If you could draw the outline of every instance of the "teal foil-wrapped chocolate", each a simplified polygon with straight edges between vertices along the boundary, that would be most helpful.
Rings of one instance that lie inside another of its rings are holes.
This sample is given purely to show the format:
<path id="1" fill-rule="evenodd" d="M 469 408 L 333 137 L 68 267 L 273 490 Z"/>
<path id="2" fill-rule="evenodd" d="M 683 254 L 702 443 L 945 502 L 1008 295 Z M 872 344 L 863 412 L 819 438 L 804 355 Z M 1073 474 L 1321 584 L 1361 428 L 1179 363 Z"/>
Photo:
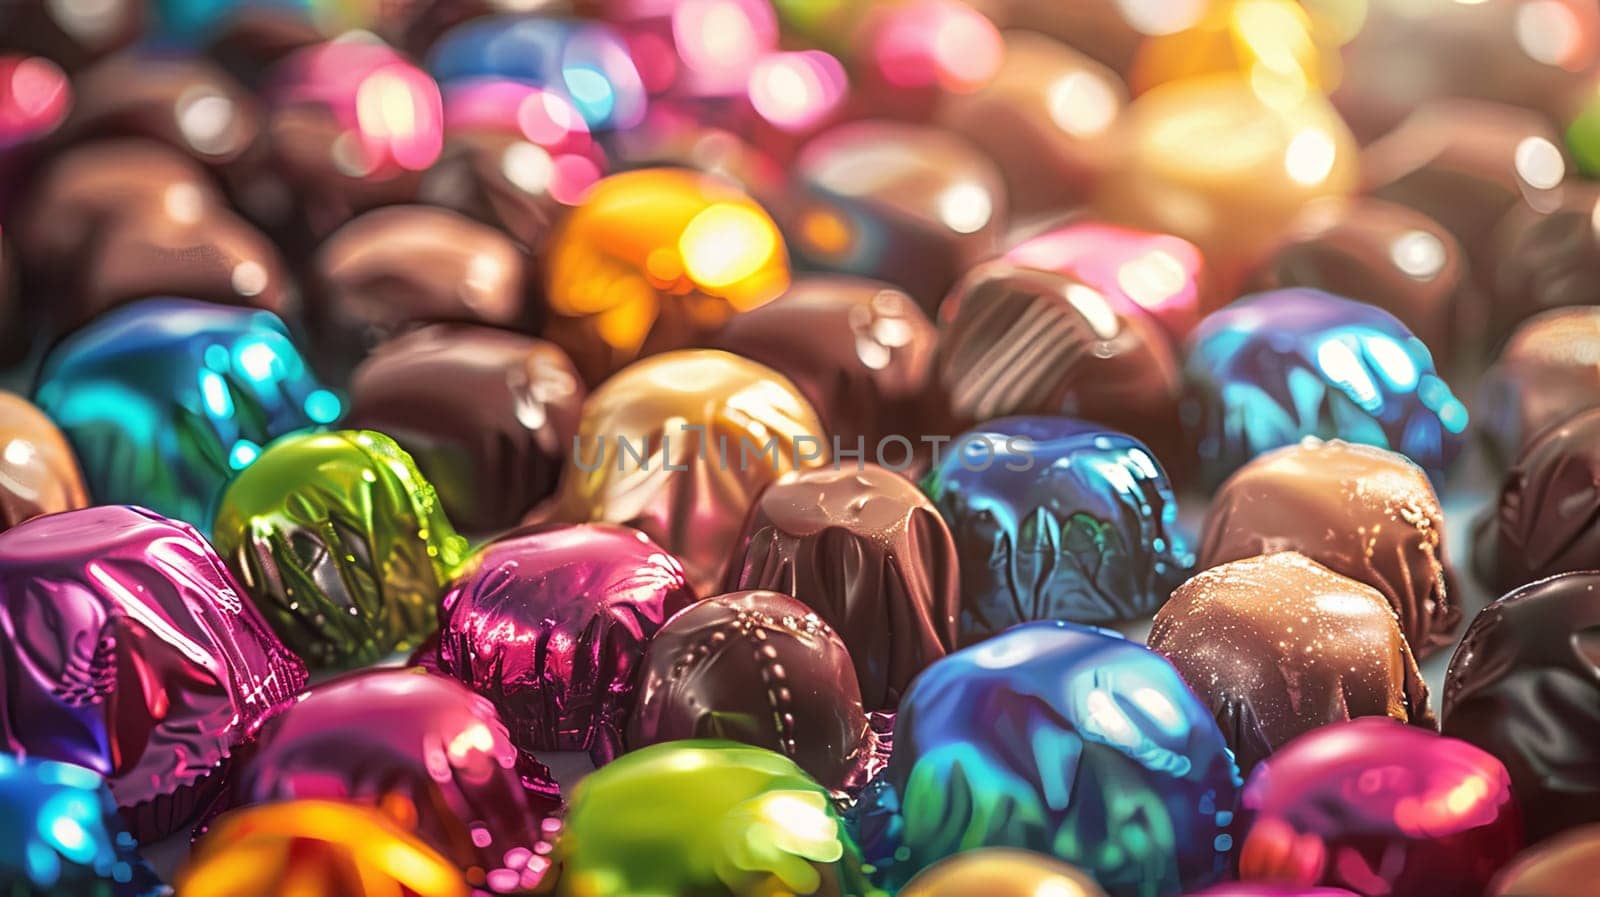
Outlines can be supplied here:
<path id="1" fill-rule="evenodd" d="M 104 314 L 57 345 L 44 361 L 33 400 L 63 431 L 78 457 L 92 500 L 98 504 L 134 504 L 209 530 L 216 502 L 229 477 L 254 461 L 266 444 L 280 435 L 333 423 L 342 413 L 342 400 L 319 383 L 281 320 L 269 312 L 181 299 L 148 299 Z"/>
<path id="2" fill-rule="evenodd" d="M 143 897 L 162 890 L 154 874 L 138 855 L 134 839 L 124 827 L 104 780 L 97 773 L 72 764 L 0 754 L 0 892 L 11 897 Z"/>
<path id="3" fill-rule="evenodd" d="M 436 626 L 436 608 L 442 593 L 468 555 L 469 546 L 446 518 L 433 487 L 419 472 L 410 456 L 384 434 L 366 430 L 297 434 L 276 441 L 228 486 L 218 510 L 213 541 L 218 551 L 281 638 L 314 668 L 351 667 L 373 662 L 393 652 L 414 649 Z"/>
<path id="4" fill-rule="evenodd" d="M 1168 478 L 1153 454 L 1137 439 L 1095 424 L 1059 417 L 1014 417 L 992 421 L 957 438 L 923 482 L 923 487 L 950 527 L 960 560 L 962 608 L 960 631 L 963 643 L 973 643 L 1018 623 L 1046 619 L 1098 624 L 1140 618 L 1156 610 L 1191 571 L 1195 558 L 1177 524 L 1177 504 Z"/>

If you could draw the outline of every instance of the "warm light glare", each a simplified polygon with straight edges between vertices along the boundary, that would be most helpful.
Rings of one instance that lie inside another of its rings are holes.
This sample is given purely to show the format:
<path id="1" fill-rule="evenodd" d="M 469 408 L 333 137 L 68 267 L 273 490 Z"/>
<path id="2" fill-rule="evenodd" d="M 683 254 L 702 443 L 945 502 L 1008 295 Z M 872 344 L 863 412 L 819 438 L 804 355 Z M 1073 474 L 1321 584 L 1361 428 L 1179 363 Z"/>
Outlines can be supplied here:
<path id="1" fill-rule="evenodd" d="M 812 50 L 799 52 L 771 54 L 756 64 L 750 75 L 748 91 L 752 106 L 764 119 L 785 130 L 798 131 L 815 126 L 835 111 L 846 97 L 847 81 L 843 66 L 836 58 L 824 52 Z"/>
<path id="2" fill-rule="evenodd" d="M 989 222 L 993 213 L 993 200 L 989 193 L 981 184 L 962 182 L 950 186 L 941 193 L 937 201 L 938 213 L 941 221 L 952 230 L 961 234 L 971 234 L 982 230 Z"/>
<path id="3" fill-rule="evenodd" d="M 1317 128 L 1308 128 L 1297 133 L 1289 143 L 1285 155 L 1285 168 L 1290 177 L 1298 183 L 1307 186 L 1314 186 L 1325 181 L 1332 172 L 1336 161 L 1337 146 L 1332 136 L 1325 131 Z"/>
<path id="4" fill-rule="evenodd" d="M 727 287 L 747 278 L 769 266 L 778 247 L 778 235 L 770 220 L 751 208 L 730 203 L 717 203 L 708 207 L 695 216 L 684 229 L 678 243 L 685 273 L 700 286 L 711 289 Z"/>
<path id="5" fill-rule="evenodd" d="M 1074 71 L 1059 78 L 1048 87 L 1047 100 L 1051 118 L 1060 129 L 1073 136 L 1087 138 L 1103 133 L 1114 120 L 1119 104 L 1115 91 L 1104 79 L 1086 71 Z"/>

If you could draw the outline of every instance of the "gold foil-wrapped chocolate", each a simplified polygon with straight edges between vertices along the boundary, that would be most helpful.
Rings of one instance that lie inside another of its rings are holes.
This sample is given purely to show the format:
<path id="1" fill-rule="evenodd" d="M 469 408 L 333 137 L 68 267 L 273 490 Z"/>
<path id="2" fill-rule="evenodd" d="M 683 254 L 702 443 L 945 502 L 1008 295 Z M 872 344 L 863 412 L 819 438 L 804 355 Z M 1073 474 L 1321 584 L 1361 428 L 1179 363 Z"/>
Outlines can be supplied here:
<path id="1" fill-rule="evenodd" d="M 80 469 L 71 448 L 58 428 L 43 412 L 22 397 L 6 391 L 0 391 L 0 531 L 34 517 L 88 506 L 88 498 Z"/>
<path id="2" fill-rule="evenodd" d="M 1051 856 L 1026 850 L 1009 848 L 982 848 L 954 855 L 925 869 L 898 891 L 900 897 L 1077 897 L 1104 897 L 1104 893 L 1086 873 Z"/>

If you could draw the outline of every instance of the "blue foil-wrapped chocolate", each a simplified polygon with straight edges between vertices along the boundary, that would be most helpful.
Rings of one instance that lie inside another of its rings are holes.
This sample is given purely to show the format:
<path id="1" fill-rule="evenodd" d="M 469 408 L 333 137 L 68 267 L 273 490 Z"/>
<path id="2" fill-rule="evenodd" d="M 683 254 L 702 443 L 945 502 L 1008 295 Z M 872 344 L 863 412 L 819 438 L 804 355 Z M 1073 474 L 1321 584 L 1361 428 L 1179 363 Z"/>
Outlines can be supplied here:
<path id="1" fill-rule="evenodd" d="M 1227 868 L 1232 818 L 1241 784 L 1233 759 L 1216 723 L 1164 658 L 1112 632 L 1056 621 L 1022 624 L 980 644 L 955 653 L 924 670 L 900 705 L 889 766 L 861 799 L 854 816 L 865 856 L 892 891 L 928 865 L 960 851 L 993 845 L 1048 853 L 1089 873 L 1111 897 L 1168 897 L 1215 882 Z"/>
<path id="2" fill-rule="evenodd" d="M 134 839 L 125 829 L 103 778 L 88 769 L 70 764 L 0 754 L 0 892 L 12 897 L 130 897 L 155 893 L 160 886 L 151 870 L 138 855 Z"/>
<path id="3" fill-rule="evenodd" d="M 137 504 L 208 530 L 221 489 L 232 474 L 253 462 L 263 446 L 280 435 L 333 422 L 342 413 L 342 400 L 318 382 L 280 319 L 271 313 L 183 299 L 149 299 L 106 313 L 56 346 L 44 361 L 34 399 L 61 429 L 77 453 L 93 501 L 103 504 Z"/>
<path id="4" fill-rule="evenodd" d="M 1045 619 L 1097 624 L 1138 618 L 1154 612 L 1187 576 L 1195 559 L 1177 525 L 1177 504 L 1165 473 L 1150 451 L 1136 439 L 1094 424 L 1068 418 L 1038 416 L 997 419 L 958 437 L 922 484 L 950 527 L 958 550 L 962 600 L 961 639 L 970 644 L 1017 623 Z"/>
<path id="5" fill-rule="evenodd" d="M 428 59 L 428 71 L 441 83 L 472 77 L 504 78 L 559 90 L 569 100 L 592 130 L 626 129 L 643 119 L 647 96 L 637 67 L 621 37 L 604 24 L 511 14 L 476 18 L 445 33 L 433 47 Z"/>
<path id="6" fill-rule="evenodd" d="M 1205 318 L 1191 337 L 1186 371 L 1185 424 L 1193 430 L 1206 478 L 1215 483 L 1255 456 L 1310 436 L 1367 444 L 1403 453 L 1437 478 L 1462 449 L 1468 413 L 1436 371 L 1430 352 L 1396 317 L 1375 307 L 1314 289 L 1291 288 L 1250 295 Z"/>

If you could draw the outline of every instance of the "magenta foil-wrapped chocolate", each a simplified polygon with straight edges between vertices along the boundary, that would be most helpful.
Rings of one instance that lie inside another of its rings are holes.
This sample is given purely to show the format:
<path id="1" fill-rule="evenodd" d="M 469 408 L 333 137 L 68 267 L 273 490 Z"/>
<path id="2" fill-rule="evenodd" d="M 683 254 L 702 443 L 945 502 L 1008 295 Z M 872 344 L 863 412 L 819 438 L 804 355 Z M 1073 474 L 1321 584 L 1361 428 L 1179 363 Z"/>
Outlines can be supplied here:
<path id="1" fill-rule="evenodd" d="M 355 672 L 313 687 L 262 726 L 258 746 L 237 781 L 234 796 L 240 804 L 309 798 L 349 801 L 374 805 L 458 866 L 475 895 L 520 893 L 539 885 L 550 865 L 547 857 L 559 828 L 560 791 L 545 765 L 517 751 L 491 704 L 454 681 L 423 670 L 390 668 Z"/>
<path id="2" fill-rule="evenodd" d="M 155 839 L 179 829 L 206 808 L 219 791 L 224 767 L 270 711 L 300 691 L 306 680 L 306 668 L 277 638 L 240 591 L 208 543 L 190 526 L 132 506 L 102 506 L 37 517 L 0 534 L 0 718 L 0 750 L 76 764 L 104 775 L 136 838 Z"/>
<path id="3" fill-rule="evenodd" d="M 518 746 L 526 751 L 587 750 L 596 763 L 607 763 L 622 751 L 622 740 L 635 699 L 637 672 L 645 647 L 667 617 L 696 600 L 679 561 L 637 530 L 611 524 L 586 524 L 531 531 L 489 544 L 475 560 L 476 568 L 443 597 L 436 667 L 441 673 L 455 677 L 495 704 Z"/>

